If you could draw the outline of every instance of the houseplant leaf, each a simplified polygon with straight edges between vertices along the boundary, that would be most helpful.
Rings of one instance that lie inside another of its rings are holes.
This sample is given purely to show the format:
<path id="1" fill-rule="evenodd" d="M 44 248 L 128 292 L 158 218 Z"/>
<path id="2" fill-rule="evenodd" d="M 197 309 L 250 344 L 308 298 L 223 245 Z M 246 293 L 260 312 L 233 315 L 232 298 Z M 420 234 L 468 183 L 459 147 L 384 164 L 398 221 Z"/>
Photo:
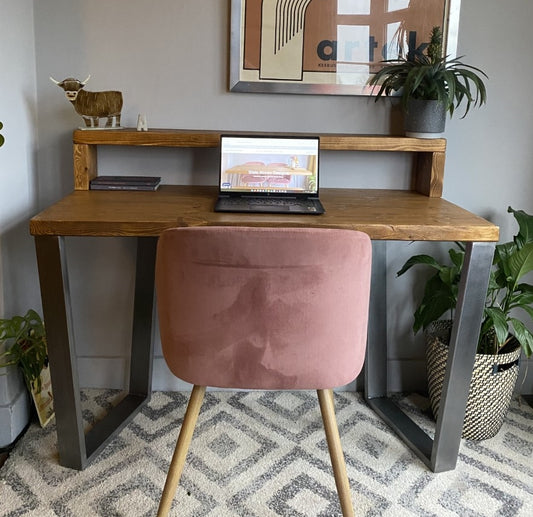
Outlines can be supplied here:
<path id="1" fill-rule="evenodd" d="M 457 268 L 458 272 L 461 271 L 464 261 L 465 254 L 464 247 L 459 243 L 455 243 L 459 247 L 459 251 L 454 248 L 450 248 L 448 253 L 452 262 Z"/>
<path id="2" fill-rule="evenodd" d="M 39 316 L 35 311 L 30 309 L 24 316 L 15 316 L 9 319 L 0 319 L 0 341 L 5 343 L 7 349 L 0 354 L 0 366 L 17 365 L 21 368 L 30 393 L 34 385 L 40 389 L 40 374 L 47 361 L 47 345 L 44 324 Z"/>
<path id="3" fill-rule="evenodd" d="M 533 270 L 533 242 L 529 242 L 516 252 L 508 257 L 509 272 L 514 283 L 513 290 L 518 286 L 518 281 L 526 274 Z"/>
<path id="4" fill-rule="evenodd" d="M 514 237 L 514 241 L 518 247 L 523 247 L 526 243 L 533 242 L 533 218 L 523 211 L 521 210 L 514 210 L 509 206 L 507 212 L 512 213 L 519 225 L 519 230 L 518 234 Z"/>
<path id="5" fill-rule="evenodd" d="M 455 308 L 457 301 L 457 289 L 456 285 L 444 282 L 440 273 L 437 273 L 428 280 L 426 286 L 423 298 L 419 306 L 415 312 L 413 330 L 416 334 L 420 329 L 426 329 L 430 323 L 438 319 L 447 312 L 451 311 Z M 449 278 L 446 274 L 444 278 Z"/>
<path id="6" fill-rule="evenodd" d="M 428 255 L 420 254 L 422 255 L 416 255 L 407 260 L 403 267 L 397 272 L 397 276 L 401 276 L 413 266 L 419 264 L 423 264 L 428 265 L 440 271 L 444 268 L 432 257 Z"/>
<path id="7" fill-rule="evenodd" d="M 480 347 L 487 348 L 482 353 L 497 353 L 499 349 L 504 345 L 507 340 L 509 333 L 509 327 L 506 314 L 498 307 L 487 307 L 485 310 L 485 319 L 483 323 L 483 327 L 488 327 L 486 333 L 482 332 L 486 329 L 482 328 L 481 337 L 492 341 L 491 329 L 494 331 L 496 342 L 494 343 L 488 342 L 480 343 Z"/>
<path id="8" fill-rule="evenodd" d="M 521 321 L 515 318 L 511 318 L 515 336 L 520 343 L 524 352 L 527 356 L 531 356 L 533 349 L 533 336 L 531 333 Z"/>
<path id="9" fill-rule="evenodd" d="M 517 292 L 513 301 L 512 309 L 519 308 L 528 314 L 532 321 L 533 319 L 533 286 L 525 284 L 520 284 L 517 289 L 518 293 Z"/>
<path id="10" fill-rule="evenodd" d="M 517 307 L 519 307 L 529 312 L 528 309 L 533 310 L 531 306 L 533 303 L 533 286 L 526 284 L 519 284 L 516 288 L 511 301 L 510 309 Z"/>

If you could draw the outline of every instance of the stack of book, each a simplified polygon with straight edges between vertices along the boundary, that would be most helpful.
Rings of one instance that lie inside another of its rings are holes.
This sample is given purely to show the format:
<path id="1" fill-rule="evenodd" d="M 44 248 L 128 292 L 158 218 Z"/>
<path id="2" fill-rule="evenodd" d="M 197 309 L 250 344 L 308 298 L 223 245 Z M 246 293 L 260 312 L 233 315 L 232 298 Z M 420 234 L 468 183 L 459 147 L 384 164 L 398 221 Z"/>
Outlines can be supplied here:
<path id="1" fill-rule="evenodd" d="M 95 190 L 134 190 L 153 191 L 157 189 L 161 181 L 161 177 L 145 176 L 99 176 L 90 181 L 90 189 Z"/>

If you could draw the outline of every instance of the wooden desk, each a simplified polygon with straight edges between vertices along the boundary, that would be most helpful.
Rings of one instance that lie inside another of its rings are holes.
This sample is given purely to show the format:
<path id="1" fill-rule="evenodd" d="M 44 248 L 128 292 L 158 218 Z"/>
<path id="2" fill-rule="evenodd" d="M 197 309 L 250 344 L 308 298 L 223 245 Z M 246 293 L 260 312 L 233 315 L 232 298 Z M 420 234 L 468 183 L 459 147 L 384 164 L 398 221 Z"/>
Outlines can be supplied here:
<path id="1" fill-rule="evenodd" d="M 498 227 L 438 197 L 431 197 L 412 191 L 325 189 L 320 194 L 327 213 L 320 216 L 248 214 L 226 214 L 212 212 L 217 191 L 214 187 L 163 186 L 154 192 L 116 192 L 77 190 L 31 219 L 30 229 L 35 238 L 44 313 L 48 336 L 51 371 L 55 397 L 58 444 L 61 465 L 82 470 L 116 434 L 130 421 L 149 398 L 151 390 L 154 268 L 157 237 L 164 229 L 177 226 L 227 225 L 295 227 L 351 228 L 367 232 L 374 242 L 373 285 L 366 367 L 365 396 L 368 402 L 391 426 L 433 471 L 452 470 L 456 464 L 466 403 L 494 245 L 498 238 Z M 386 303 L 384 290 L 376 289 L 385 276 L 385 245 L 386 240 L 467 241 L 467 251 L 441 404 L 433 440 L 408 418 L 387 396 Z M 83 430 L 67 271 L 62 243 L 67 236 L 116 236 L 136 238 L 138 243 L 131 366 L 129 395 L 85 436 Z M 100 132 L 88 133 L 97 138 Z"/>

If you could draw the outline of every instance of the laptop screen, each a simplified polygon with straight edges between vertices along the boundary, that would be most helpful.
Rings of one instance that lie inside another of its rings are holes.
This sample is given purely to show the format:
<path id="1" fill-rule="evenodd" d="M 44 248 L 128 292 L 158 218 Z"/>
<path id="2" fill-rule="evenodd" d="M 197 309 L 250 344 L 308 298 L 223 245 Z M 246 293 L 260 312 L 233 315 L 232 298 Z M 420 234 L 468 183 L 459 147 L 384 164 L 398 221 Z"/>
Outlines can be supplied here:
<path id="1" fill-rule="evenodd" d="M 230 193 L 235 192 L 242 193 L 275 194 L 279 193 L 314 195 L 318 194 L 319 148 L 319 137 L 313 137 L 235 136 L 221 135 L 220 169 L 220 193 Z"/>

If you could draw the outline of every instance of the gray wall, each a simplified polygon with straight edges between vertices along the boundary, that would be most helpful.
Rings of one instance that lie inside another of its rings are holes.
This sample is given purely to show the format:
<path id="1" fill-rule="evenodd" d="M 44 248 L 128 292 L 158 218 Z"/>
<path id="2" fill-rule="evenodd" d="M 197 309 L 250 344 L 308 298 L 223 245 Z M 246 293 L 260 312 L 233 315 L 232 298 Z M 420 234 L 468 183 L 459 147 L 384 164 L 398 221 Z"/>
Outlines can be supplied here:
<path id="1" fill-rule="evenodd" d="M 5 125 L 1 132 L 6 141 L 0 149 L 0 317 L 17 313 L 23 313 L 38 300 L 36 271 L 32 240 L 27 230 L 29 217 L 36 212 L 36 123 L 37 107 L 35 71 L 35 49 L 33 33 L 33 2 L 28 0 L 1 3 L 0 28 L 0 65 L 2 72 L 0 84 L 0 121 Z M 25 427 L 30 417 L 30 400 L 20 371 L 14 367 L 0 368 L 0 447 L 5 447 L 12 443 Z"/>
<path id="2" fill-rule="evenodd" d="M 29 188 L 38 193 L 38 208 L 43 208 L 72 190 L 71 132 L 81 121 L 58 88 L 47 79 L 51 74 L 57 79 L 92 76 L 87 89 L 121 89 L 124 95 L 123 125 L 135 126 L 138 113 L 145 113 L 150 127 L 361 133 L 389 133 L 398 129 L 398 114 L 389 101 L 376 104 L 369 98 L 357 97 L 239 94 L 227 92 L 229 0 L 163 0 L 153 1 L 43 0 L 34 2 L 38 146 L 27 133 L 20 136 L 22 145 L 35 149 L 37 176 L 31 166 L 23 172 Z M 533 131 L 531 109 L 520 106 L 533 79 L 533 71 L 519 58 L 521 50 L 532 47 L 533 35 L 528 23 L 533 19 L 533 3 L 528 0 L 462 0 L 458 51 L 489 74 L 489 105 L 465 118 L 449 120 L 447 131 L 448 147 L 444 197 L 495 222 L 502 227 L 502 239 L 509 239 L 515 229 L 506 211 L 507 205 L 533 212 L 532 151 Z M 86 386 L 113 385 L 121 388 L 126 380 L 129 327 L 122 323 L 131 312 L 134 244 L 121 239 L 69 239 L 68 253 L 82 384 Z M 419 335 L 415 340 L 410 330 L 414 298 L 421 290 L 413 275 L 397 280 L 394 275 L 407 257 L 416 252 L 442 250 L 440 246 L 390 242 L 388 249 L 388 272 L 389 312 L 391 384 L 392 390 L 424 388 L 423 346 Z M 216 183 L 216 151 L 117 149 L 102 150 L 99 155 L 100 170 L 105 173 L 158 173 L 169 183 Z M 408 183 L 409 159 L 403 155 L 324 152 L 324 186 L 404 188 Z M 154 379 L 155 389 L 182 387 L 166 371 L 158 347 Z M 35 279 L 34 259 L 29 249 L 14 278 Z M 30 305 L 39 306 L 37 284 L 31 283 L 24 298 Z M 6 284 L 6 252 L 2 247 L 3 279 Z M 18 50 L 7 52 L 2 49 L 15 64 Z M 25 43 L 31 47 L 34 39 L 29 29 Z M 532 393 L 533 378 L 522 389 Z M 20 2 L 10 0 L 6 3 L 14 10 Z M 35 208 L 28 198 L 26 213 Z M 19 232 L 27 227 L 27 217 Z M 32 8 L 26 7 L 27 20 Z M 23 97 L 17 88 L 14 95 Z"/>
<path id="3" fill-rule="evenodd" d="M 39 303 L 33 242 L 28 232 L 28 221 L 37 209 L 38 182 L 36 165 L 37 143 L 37 108 L 35 62 L 35 49 L 33 29 L 33 2 L 28 0 L 2 2 L 0 20 L 0 120 L 5 125 L 1 132 L 6 140 L 0 151 L 0 316 L 23 312 L 29 307 Z"/>

